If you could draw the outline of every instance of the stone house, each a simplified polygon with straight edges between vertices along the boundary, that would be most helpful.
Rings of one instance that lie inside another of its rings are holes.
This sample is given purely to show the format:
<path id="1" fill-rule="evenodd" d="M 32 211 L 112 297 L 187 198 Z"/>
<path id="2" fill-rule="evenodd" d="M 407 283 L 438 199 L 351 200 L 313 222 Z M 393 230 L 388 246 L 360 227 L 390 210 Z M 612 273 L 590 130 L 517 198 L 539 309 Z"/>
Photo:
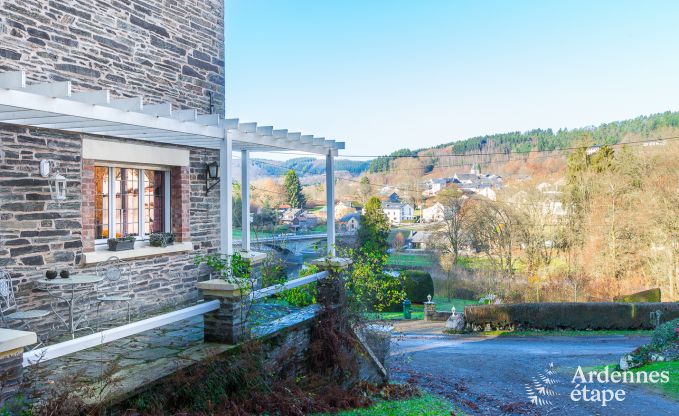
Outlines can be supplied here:
<path id="1" fill-rule="evenodd" d="M 346 215 L 339 220 L 339 229 L 344 232 L 353 232 L 357 231 L 360 227 L 360 213 L 352 213 Z"/>
<path id="2" fill-rule="evenodd" d="M 220 0 L 113 2 L 82 0 L 76 3 L 4 0 L 0 18 L 0 84 L 0 268 L 8 271 L 17 290 L 17 303 L 24 307 L 49 307 L 52 299 L 37 283 L 48 269 L 72 269 L 77 273 L 94 273 L 96 265 L 114 255 L 123 260 L 125 272 L 130 274 L 135 309 L 155 309 L 197 296 L 196 282 L 209 277 L 193 263 L 196 254 L 233 252 L 231 179 L 232 151 L 240 151 L 243 164 L 243 183 L 248 183 L 248 152 L 294 150 L 325 155 L 332 172 L 332 161 L 343 143 L 225 119 L 224 2 Z M 249 254 L 249 192 L 243 192 L 243 250 Z M 108 250 L 107 239 L 124 236 L 135 240 L 133 250 L 114 252 Z M 150 247 L 148 236 L 158 232 L 174 233 L 175 244 L 165 247 Z M 64 195 L 54 193 L 59 183 L 65 184 Z M 334 182 L 330 173 L 328 180 L 332 197 Z"/>
<path id="3" fill-rule="evenodd" d="M 418 231 L 413 231 L 407 240 L 411 247 L 411 248 L 421 250 L 426 250 L 430 248 L 432 235 L 428 232 Z"/>

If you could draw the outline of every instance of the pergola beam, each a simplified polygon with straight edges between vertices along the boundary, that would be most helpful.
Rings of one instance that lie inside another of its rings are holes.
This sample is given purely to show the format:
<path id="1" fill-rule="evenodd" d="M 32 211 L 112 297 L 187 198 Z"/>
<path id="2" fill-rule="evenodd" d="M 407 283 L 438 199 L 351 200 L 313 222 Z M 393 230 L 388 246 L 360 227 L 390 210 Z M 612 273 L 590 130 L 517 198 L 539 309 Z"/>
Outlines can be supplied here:
<path id="1" fill-rule="evenodd" d="M 71 100 L 76 101 L 82 102 L 87 104 L 100 105 L 109 105 L 111 100 L 109 90 L 96 90 L 94 91 L 86 91 L 82 92 L 72 93 L 70 97 Z"/>
<path id="2" fill-rule="evenodd" d="M 171 103 L 167 103 L 151 104 L 143 105 L 142 112 L 151 115 L 161 117 L 167 117 L 171 116 L 173 112 Z"/>
<path id="3" fill-rule="evenodd" d="M 232 148 L 249 151 L 283 151 L 294 150 L 325 155 L 329 152 L 336 155 L 339 145 L 330 140 L 297 133 L 291 133 L 284 129 L 275 129 L 271 126 L 259 126 L 253 122 L 241 122 L 237 119 L 222 119 L 218 114 L 199 114 L 196 109 L 172 109 L 170 102 L 144 105 L 142 97 L 129 97 L 112 99 L 112 92 L 106 89 L 72 92 L 70 81 L 63 81 L 26 85 L 26 74 L 21 71 L 0 73 L 0 122 L 37 127 L 163 143 L 174 143 L 183 145 L 214 148 L 229 132 L 233 137 Z"/>
<path id="4" fill-rule="evenodd" d="M 12 71 L 0 73 L 0 88 L 11 89 L 23 89 L 26 85 L 26 79 L 24 71 Z"/>

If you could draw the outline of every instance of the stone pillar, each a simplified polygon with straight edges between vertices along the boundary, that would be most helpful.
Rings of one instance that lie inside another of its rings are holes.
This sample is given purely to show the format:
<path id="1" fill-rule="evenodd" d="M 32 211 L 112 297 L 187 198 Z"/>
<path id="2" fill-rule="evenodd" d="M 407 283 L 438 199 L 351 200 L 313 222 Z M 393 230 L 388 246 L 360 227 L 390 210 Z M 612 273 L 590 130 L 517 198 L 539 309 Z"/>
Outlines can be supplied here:
<path id="1" fill-rule="evenodd" d="M 261 288 L 262 280 L 262 274 L 261 263 L 263 263 L 267 256 L 266 253 L 251 251 L 246 252 L 244 251 L 239 252 L 239 253 L 243 259 L 249 262 L 252 268 L 250 278 L 252 288 L 256 290 L 257 289 Z"/>
<path id="2" fill-rule="evenodd" d="M 313 260 L 311 264 L 317 266 L 320 270 L 329 272 L 329 276 L 325 279 L 317 281 L 317 302 L 322 305 L 335 305 L 344 303 L 344 296 L 345 292 L 341 272 L 351 265 L 351 260 L 347 258 L 330 257 Z"/>
<path id="3" fill-rule="evenodd" d="M 241 284 L 232 283 L 221 279 L 214 279 L 197 283 L 197 287 L 201 290 L 205 301 L 219 300 L 220 304 L 219 309 L 204 315 L 204 337 L 206 342 L 212 342 L 228 344 L 237 344 L 248 337 L 250 331 L 247 327 L 246 316 L 249 310 L 249 282 L 244 280 Z"/>
<path id="4" fill-rule="evenodd" d="M 23 351 L 25 346 L 31 345 L 37 342 L 37 337 L 35 333 L 31 332 L 0 328 L 0 406 L 13 398 L 18 393 L 23 377 Z"/>
<path id="5" fill-rule="evenodd" d="M 436 303 L 431 300 L 431 295 L 428 295 L 428 301 L 424 303 L 424 320 L 427 321 L 433 321 L 436 315 Z"/>

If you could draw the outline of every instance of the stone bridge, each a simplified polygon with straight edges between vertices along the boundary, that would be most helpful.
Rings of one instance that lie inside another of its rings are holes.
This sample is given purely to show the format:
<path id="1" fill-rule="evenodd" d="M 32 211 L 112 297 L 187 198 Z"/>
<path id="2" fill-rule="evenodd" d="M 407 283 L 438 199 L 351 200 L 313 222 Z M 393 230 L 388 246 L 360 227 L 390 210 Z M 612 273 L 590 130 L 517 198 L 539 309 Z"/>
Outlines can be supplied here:
<path id="1" fill-rule="evenodd" d="M 254 238 L 251 241 L 251 245 L 257 247 L 259 251 L 269 251 L 273 250 L 287 256 L 295 256 L 325 254 L 327 251 L 327 233 L 314 233 L 312 234 L 282 234 L 277 236 Z M 355 233 L 337 233 L 335 237 L 342 238 L 351 238 L 355 237 Z M 235 240 L 234 245 L 241 245 L 241 240 Z"/>

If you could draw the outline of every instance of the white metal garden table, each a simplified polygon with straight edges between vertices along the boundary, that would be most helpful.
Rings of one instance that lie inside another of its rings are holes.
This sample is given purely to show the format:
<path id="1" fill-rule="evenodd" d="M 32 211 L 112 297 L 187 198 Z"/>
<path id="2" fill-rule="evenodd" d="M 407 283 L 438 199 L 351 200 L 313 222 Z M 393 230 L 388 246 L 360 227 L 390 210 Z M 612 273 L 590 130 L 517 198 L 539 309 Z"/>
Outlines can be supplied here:
<path id="1" fill-rule="evenodd" d="M 94 274 L 77 274 L 68 278 L 42 279 L 37 282 L 41 285 L 44 286 L 50 295 L 68 305 L 68 317 L 66 319 L 59 314 L 53 306 L 52 307 L 55 314 L 67 328 L 72 337 L 75 338 L 75 332 L 79 330 L 92 329 L 88 327 L 77 328 L 81 322 L 85 320 L 85 315 L 81 315 L 76 322 L 74 318 L 74 312 L 75 306 L 79 300 L 91 293 L 89 290 L 76 295 L 76 289 L 90 286 L 93 288 L 105 278 Z"/>

